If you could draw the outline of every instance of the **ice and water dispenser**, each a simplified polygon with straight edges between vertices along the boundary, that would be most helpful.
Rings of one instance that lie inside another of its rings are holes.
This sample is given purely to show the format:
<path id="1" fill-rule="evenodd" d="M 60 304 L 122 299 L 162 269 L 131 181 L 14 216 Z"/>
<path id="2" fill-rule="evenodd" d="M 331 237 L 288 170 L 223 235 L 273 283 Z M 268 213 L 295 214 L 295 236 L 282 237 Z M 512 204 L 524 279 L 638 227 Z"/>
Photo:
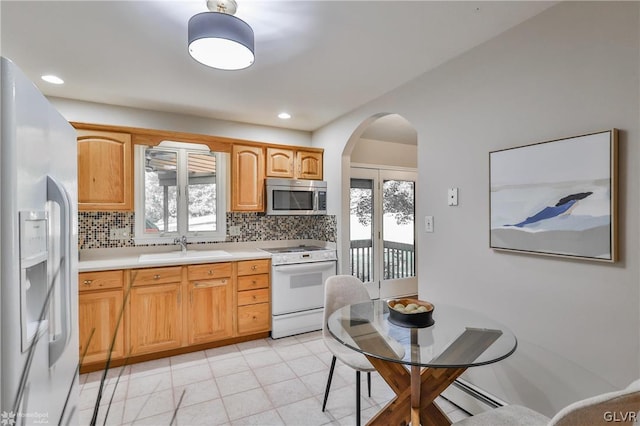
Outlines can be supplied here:
<path id="1" fill-rule="evenodd" d="M 34 337 L 38 333 L 44 333 L 48 328 L 47 316 L 43 314 L 43 308 L 47 302 L 47 295 L 49 287 L 48 242 L 48 231 L 46 211 L 22 211 L 19 213 L 20 227 L 20 314 L 22 342 L 22 352 L 26 351 Z"/>

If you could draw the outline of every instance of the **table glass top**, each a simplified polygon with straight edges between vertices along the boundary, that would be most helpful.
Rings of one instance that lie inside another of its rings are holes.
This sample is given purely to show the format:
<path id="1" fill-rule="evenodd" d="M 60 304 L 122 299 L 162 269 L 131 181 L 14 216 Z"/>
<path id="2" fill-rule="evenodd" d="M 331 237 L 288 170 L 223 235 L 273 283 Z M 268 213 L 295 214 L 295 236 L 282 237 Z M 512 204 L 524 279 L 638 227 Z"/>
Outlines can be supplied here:
<path id="1" fill-rule="evenodd" d="M 433 313 L 434 324 L 424 328 L 408 328 L 393 324 L 388 320 L 389 310 L 386 302 L 381 300 L 346 306 L 336 311 L 328 319 L 328 330 L 342 344 L 352 349 L 370 356 L 404 364 L 428 367 L 468 367 L 494 363 L 507 357 L 515 351 L 517 344 L 515 336 L 503 325 L 479 313 L 459 307 L 441 304 L 436 304 Z"/>

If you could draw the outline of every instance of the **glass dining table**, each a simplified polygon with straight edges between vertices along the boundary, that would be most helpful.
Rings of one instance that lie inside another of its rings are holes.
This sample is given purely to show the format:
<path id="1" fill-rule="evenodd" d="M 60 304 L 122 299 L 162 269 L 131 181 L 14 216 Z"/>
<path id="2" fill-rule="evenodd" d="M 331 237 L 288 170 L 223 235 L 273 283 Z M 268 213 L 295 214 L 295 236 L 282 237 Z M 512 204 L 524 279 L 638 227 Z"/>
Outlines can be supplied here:
<path id="1" fill-rule="evenodd" d="M 374 300 L 370 302 L 348 305 L 335 311 L 328 319 L 328 330 L 337 341 L 349 348 L 365 355 L 397 396 L 369 421 L 368 425 L 428 425 L 450 425 L 451 421 L 433 401 L 468 368 L 494 363 L 507 358 L 516 350 L 517 340 L 513 333 L 505 326 L 480 313 L 451 305 L 437 304 L 433 311 L 433 325 L 422 328 L 401 326 L 389 320 L 389 307 L 384 300 Z"/>

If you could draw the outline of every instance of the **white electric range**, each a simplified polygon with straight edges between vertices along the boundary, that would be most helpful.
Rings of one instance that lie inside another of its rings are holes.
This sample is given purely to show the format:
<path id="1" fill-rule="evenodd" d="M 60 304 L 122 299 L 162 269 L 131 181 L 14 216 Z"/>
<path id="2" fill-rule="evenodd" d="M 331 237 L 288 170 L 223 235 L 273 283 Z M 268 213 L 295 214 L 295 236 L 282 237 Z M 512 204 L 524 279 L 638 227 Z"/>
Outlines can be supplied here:
<path id="1" fill-rule="evenodd" d="M 271 287 L 272 317 L 272 338 L 276 339 L 292 335 L 322 329 L 322 324 L 324 297 L 324 284 L 327 278 L 336 274 L 337 270 L 337 259 L 336 250 L 322 247 L 302 246 L 261 249 L 272 254 Z"/>

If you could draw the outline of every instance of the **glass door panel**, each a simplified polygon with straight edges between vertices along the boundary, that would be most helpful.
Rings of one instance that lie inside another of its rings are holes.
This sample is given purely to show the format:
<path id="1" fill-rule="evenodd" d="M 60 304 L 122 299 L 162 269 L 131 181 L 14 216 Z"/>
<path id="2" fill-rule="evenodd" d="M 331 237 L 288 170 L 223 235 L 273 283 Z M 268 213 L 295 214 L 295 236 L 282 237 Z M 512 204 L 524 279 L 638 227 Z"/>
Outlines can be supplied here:
<path id="1" fill-rule="evenodd" d="M 350 273 L 364 282 L 372 298 L 389 298 L 417 294 L 417 284 L 415 260 L 415 172 L 373 169 L 353 167 L 351 171 L 350 192 L 350 244 L 349 259 Z"/>
<path id="2" fill-rule="evenodd" d="M 383 279 L 388 280 L 415 276 L 415 260 L 414 255 L 415 251 L 414 224 L 414 181 L 385 180 L 383 184 Z"/>
<path id="3" fill-rule="evenodd" d="M 350 238 L 351 242 L 350 246 L 351 250 L 350 261 L 352 275 L 356 276 L 364 282 L 371 281 L 373 277 L 373 215 L 373 181 L 365 179 L 351 179 L 350 200 Z"/>
<path id="4" fill-rule="evenodd" d="M 410 295 L 417 295 L 417 283 L 415 263 L 415 173 L 390 171 L 380 171 L 380 178 L 382 182 L 382 242 L 381 257 L 382 267 L 380 287 L 380 298 L 387 298 Z"/>

